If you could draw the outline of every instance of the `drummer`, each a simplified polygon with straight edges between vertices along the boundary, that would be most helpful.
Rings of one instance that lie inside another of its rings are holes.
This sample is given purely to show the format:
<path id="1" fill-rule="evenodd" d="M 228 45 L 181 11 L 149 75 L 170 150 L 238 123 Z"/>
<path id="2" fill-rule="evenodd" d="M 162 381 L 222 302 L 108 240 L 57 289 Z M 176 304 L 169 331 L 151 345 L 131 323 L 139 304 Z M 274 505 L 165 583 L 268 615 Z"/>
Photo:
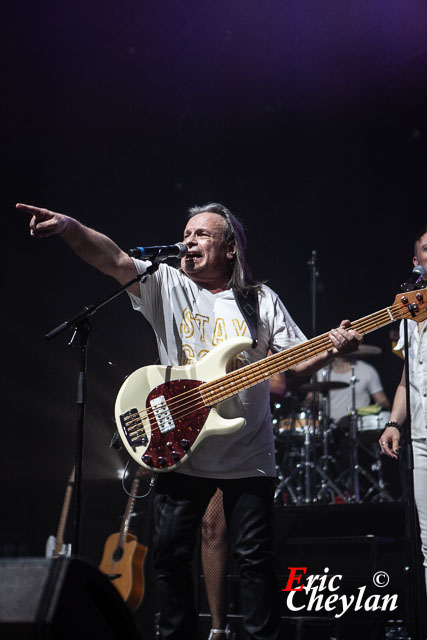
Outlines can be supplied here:
<path id="1" fill-rule="evenodd" d="M 354 365 L 355 387 L 355 408 L 358 413 L 375 414 L 390 409 L 390 402 L 385 392 L 377 370 L 371 365 L 358 358 L 353 362 L 354 356 L 335 357 L 329 366 L 321 370 L 317 374 L 320 390 L 323 386 L 327 389 L 328 383 L 332 383 L 328 395 L 328 405 L 326 412 L 331 422 L 337 425 L 351 415 L 353 408 L 352 388 L 351 383 Z M 378 347 L 367 345 L 360 345 L 357 356 L 361 357 L 375 355 L 381 351 Z M 309 393 L 304 404 L 310 404 L 313 396 Z M 335 383 L 342 383 L 342 388 L 333 388 Z"/>

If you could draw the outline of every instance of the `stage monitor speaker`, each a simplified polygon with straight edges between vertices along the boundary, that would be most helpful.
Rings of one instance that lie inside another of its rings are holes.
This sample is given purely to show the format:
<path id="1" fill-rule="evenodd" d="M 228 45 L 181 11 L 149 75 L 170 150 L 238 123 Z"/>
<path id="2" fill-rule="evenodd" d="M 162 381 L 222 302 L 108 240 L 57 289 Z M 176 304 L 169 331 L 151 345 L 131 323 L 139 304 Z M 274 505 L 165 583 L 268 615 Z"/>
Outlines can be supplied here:
<path id="1" fill-rule="evenodd" d="M 0 638 L 6 640 L 81 640 L 101 638 L 105 640 L 141 640 L 133 616 L 118 592 L 95 566 L 80 558 L 57 557 L 59 558 L 12 558 L 0 559 Z"/>

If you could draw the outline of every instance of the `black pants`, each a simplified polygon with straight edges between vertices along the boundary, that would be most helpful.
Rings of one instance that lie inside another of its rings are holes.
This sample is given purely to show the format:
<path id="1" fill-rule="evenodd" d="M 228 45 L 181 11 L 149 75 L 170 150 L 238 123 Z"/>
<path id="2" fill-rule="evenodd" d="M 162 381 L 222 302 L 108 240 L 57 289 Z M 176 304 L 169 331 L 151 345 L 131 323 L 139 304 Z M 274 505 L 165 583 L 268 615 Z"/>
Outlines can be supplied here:
<path id="1" fill-rule="evenodd" d="M 255 640 L 276 640 L 279 636 L 280 621 L 278 599 L 280 591 L 275 579 L 272 543 L 272 507 L 274 491 L 274 478 L 261 477 L 227 480 L 219 480 L 200 478 L 172 472 L 158 475 L 154 503 L 155 524 L 154 557 L 157 591 L 160 610 L 160 626 L 163 640 L 189 640 L 196 638 L 197 624 L 191 564 L 199 525 L 209 502 L 217 487 L 223 491 L 224 510 L 233 551 L 240 575 L 242 595 L 243 623 L 249 637 Z"/>

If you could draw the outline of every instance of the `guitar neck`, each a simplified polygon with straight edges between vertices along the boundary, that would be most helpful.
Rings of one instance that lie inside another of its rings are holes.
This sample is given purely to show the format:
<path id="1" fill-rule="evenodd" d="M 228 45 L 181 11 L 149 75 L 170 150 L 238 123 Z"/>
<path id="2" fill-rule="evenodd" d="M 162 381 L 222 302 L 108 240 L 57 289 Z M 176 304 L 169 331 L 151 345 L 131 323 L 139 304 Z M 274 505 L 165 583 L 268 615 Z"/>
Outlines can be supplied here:
<path id="1" fill-rule="evenodd" d="M 75 473 L 74 468 L 68 482 L 65 494 L 63 506 L 59 522 L 58 527 L 56 538 L 56 543 L 54 551 L 54 555 L 58 555 L 61 553 L 64 542 L 64 533 L 70 505 L 74 484 L 74 477 Z"/>
<path id="2" fill-rule="evenodd" d="M 274 375 L 285 371 L 300 363 L 308 360 L 315 356 L 320 354 L 334 346 L 329 337 L 329 332 L 321 335 L 279 353 L 274 354 L 254 363 L 232 372 L 216 380 L 202 384 L 199 389 L 206 406 L 212 406 L 250 387 L 270 378 Z M 399 319 L 406 317 L 410 314 L 401 302 L 397 303 L 398 295 L 394 304 L 351 323 L 350 328 L 364 335 Z"/>
<path id="3" fill-rule="evenodd" d="M 120 542 L 118 546 L 123 546 L 129 529 L 129 525 L 135 501 L 139 486 L 140 481 L 138 477 L 135 477 L 132 483 L 130 494 L 131 494 L 128 499 L 126 508 L 120 530 L 119 535 Z"/>

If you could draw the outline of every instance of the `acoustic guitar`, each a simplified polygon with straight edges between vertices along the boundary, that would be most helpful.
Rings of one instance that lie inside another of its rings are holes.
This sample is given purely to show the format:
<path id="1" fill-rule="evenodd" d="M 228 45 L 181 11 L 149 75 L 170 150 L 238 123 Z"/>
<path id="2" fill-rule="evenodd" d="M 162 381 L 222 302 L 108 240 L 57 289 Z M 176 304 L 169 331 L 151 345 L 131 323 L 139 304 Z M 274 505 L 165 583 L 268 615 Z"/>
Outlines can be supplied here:
<path id="1" fill-rule="evenodd" d="M 62 555 L 69 557 L 72 551 L 72 547 L 71 543 L 67 544 L 64 544 L 64 533 L 68 517 L 69 509 L 74 485 L 75 475 L 75 469 L 73 468 L 68 481 L 65 493 L 64 500 L 57 531 L 56 536 L 49 536 L 46 544 L 45 555 L 47 557 L 56 557 Z"/>
<path id="2" fill-rule="evenodd" d="M 227 419 L 221 416 L 221 404 L 239 392 L 270 378 L 333 347 L 329 334 L 325 333 L 288 349 L 227 373 L 227 367 L 231 359 L 243 350 L 251 348 L 252 339 L 243 337 L 233 338 L 213 349 L 199 361 L 183 366 L 165 366 L 151 365 L 136 370 L 125 380 L 118 393 L 115 405 L 115 417 L 120 437 L 129 454 L 139 465 L 157 472 L 167 472 L 175 469 L 183 463 L 207 436 L 232 433 L 242 428 L 246 421 L 241 417 Z M 351 328 L 363 335 L 395 321 L 408 318 L 419 322 L 427 318 L 427 295 L 425 289 L 397 294 L 392 305 L 351 323 Z"/>
<path id="3" fill-rule="evenodd" d="M 102 559 L 98 567 L 100 571 L 104 573 L 116 588 L 132 612 L 136 611 L 142 602 L 145 590 L 144 565 L 148 547 L 139 543 L 137 537 L 129 531 L 129 525 L 133 510 L 136 496 L 138 492 L 141 477 L 147 475 L 146 471 L 142 469 L 137 472 L 133 482 L 119 533 L 112 533 L 107 539 L 104 548 Z"/>

